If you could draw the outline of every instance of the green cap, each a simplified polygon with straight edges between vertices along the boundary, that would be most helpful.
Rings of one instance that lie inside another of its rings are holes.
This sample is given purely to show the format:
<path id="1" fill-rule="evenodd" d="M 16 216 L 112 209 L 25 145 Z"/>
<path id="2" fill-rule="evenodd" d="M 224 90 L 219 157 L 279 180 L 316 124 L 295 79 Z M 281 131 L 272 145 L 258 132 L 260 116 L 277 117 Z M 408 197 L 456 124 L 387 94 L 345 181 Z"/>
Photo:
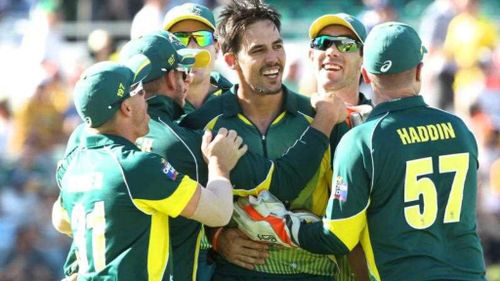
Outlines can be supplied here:
<path id="1" fill-rule="evenodd" d="M 167 71 L 178 68 L 179 66 L 191 68 L 189 67 L 203 68 L 208 66 L 211 60 L 209 51 L 202 49 L 193 49 L 187 48 L 179 42 L 177 38 L 172 33 L 165 31 L 157 31 L 132 40 L 124 45 L 120 53 L 120 58 L 126 60 L 135 55 L 142 54 L 148 57 L 151 62 L 151 72 L 143 82 L 149 82 L 158 79 Z"/>
<path id="2" fill-rule="evenodd" d="M 208 26 L 213 30 L 215 30 L 216 22 L 213 14 L 208 8 L 204 6 L 199 4 L 189 3 L 185 3 L 185 4 L 177 6 L 169 10 L 165 16 L 163 23 L 163 29 L 167 31 L 174 25 L 179 22 L 185 20 L 189 20 L 189 19 L 201 22 Z"/>
<path id="3" fill-rule="evenodd" d="M 348 14 L 344 13 L 339 13 L 335 14 L 330 14 L 324 15 L 316 19 L 311 25 L 309 29 L 309 35 L 310 39 L 314 39 L 319 34 L 321 30 L 328 26 L 333 25 L 340 25 L 345 27 L 349 29 L 357 36 L 358 40 L 364 43 L 367 35 L 366 30 L 363 24 L 359 20 L 352 16 Z"/>
<path id="4" fill-rule="evenodd" d="M 427 51 L 417 33 L 411 26 L 398 22 L 387 22 L 376 26 L 372 29 L 367 38 L 365 43 L 363 65 L 368 72 L 375 74 L 391 74 L 400 73 L 410 69 L 418 65 L 422 60 L 424 55 Z"/>
<path id="5" fill-rule="evenodd" d="M 138 55 L 131 58 L 123 64 L 108 61 L 95 64 L 84 71 L 76 85 L 74 91 L 74 102 L 78 113 L 84 122 L 94 128 L 99 127 L 112 118 L 118 109 L 120 102 L 129 97 L 131 89 L 145 78 L 149 73 L 151 69 L 151 65 L 149 59 L 143 55 Z"/>

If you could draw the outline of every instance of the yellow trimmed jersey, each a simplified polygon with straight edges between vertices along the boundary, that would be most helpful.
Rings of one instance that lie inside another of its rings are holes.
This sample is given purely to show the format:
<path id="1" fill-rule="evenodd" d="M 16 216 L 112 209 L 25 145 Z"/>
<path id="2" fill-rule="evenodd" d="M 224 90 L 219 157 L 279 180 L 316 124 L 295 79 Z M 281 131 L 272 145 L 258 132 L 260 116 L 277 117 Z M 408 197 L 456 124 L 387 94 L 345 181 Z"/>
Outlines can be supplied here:
<path id="1" fill-rule="evenodd" d="M 262 134 L 256 126 L 246 117 L 241 109 L 236 95 L 237 85 L 231 91 L 209 101 L 200 109 L 186 116 L 181 123 L 189 127 L 210 129 L 215 131 L 222 127 L 235 130 L 243 139 L 244 143 L 248 145 L 249 151 L 263 156 L 271 160 L 275 160 L 287 154 L 288 150 L 306 133 L 315 113 L 310 105 L 309 98 L 292 92 L 283 87 L 284 100 L 282 110 L 269 126 L 266 133 Z M 254 271 L 247 270 L 227 262 L 218 256 L 216 270 L 219 274 L 223 272 L 229 275 L 243 275 L 247 277 L 263 278 L 270 275 L 281 276 L 286 279 L 290 276 L 310 275 L 327 276 L 333 277 L 337 269 L 335 258 L 324 255 L 313 254 L 298 248 L 271 247 L 265 264 L 256 266 Z M 319 216 L 323 215 L 329 198 L 332 172 L 331 167 L 331 150 L 323 147 L 308 147 L 321 151 L 322 158 L 319 165 L 308 162 L 302 162 L 303 169 L 313 169 L 313 176 L 303 185 L 298 188 L 271 188 L 269 183 L 263 184 L 256 187 L 242 188 L 235 187 L 234 192 L 236 196 L 256 195 L 263 190 L 268 189 L 288 207 L 292 210 L 308 210 Z M 335 147 L 342 134 L 346 131 L 348 127 L 336 126 L 330 141 L 331 147 Z M 295 173 L 302 174 L 302 170 L 296 170 Z M 251 174 L 241 174 L 242 177 L 247 177 Z"/>
<path id="2" fill-rule="evenodd" d="M 163 158 L 155 154 L 140 151 L 134 144 L 123 138 L 117 136 L 97 134 L 93 135 L 87 134 L 80 139 L 80 143 L 60 164 L 57 173 L 57 180 L 61 190 L 60 199 L 61 211 L 66 213 L 70 222 L 74 248 L 78 265 L 78 280 L 161 280 L 170 274 L 168 266 L 170 248 L 169 225 L 168 217 L 177 217 L 191 199 L 197 187 L 197 183 L 186 176 L 179 173 Z"/>
<path id="3" fill-rule="evenodd" d="M 453 280 L 485 280 L 485 268 L 482 249 L 476 230 L 476 215 L 478 152 L 476 142 L 472 134 L 458 117 L 426 105 L 420 95 L 381 103 L 375 107 L 365 123 L 354 128 L 345 135 L 337 148 L 334 169 L 332 193 L 323 226 L 317 227 L 310 225 L 301 225 L 299 241 L 302 247 L 318 253 L 340 253 L 352 250 L 360 240 L 363 247 L 372 280 L 396 281 Z"/>

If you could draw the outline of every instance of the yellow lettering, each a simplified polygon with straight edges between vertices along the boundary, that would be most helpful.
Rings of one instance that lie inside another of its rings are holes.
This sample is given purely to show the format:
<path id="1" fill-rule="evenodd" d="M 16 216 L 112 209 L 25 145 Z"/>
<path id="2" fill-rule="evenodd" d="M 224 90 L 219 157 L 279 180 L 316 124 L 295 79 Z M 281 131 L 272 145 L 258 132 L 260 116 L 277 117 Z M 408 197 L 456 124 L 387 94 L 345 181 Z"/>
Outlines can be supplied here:
<path id="1" fill-rule="evenodd" d="M 439 139 L 439 137 L 437 129 L 435 125 L 427 125 L 426 127 L 428 131 L 430 139 L 431 140 L 433 141 Z"/>
<path id="2" fill-rule="evenodd" d="M 405 128 L 401 128 L 403 129 L 397 129 L 397 132 L 403 144 L 405 145 L 409 143 L 411 143 L 411 141 L 407 131 Z"/>
<path id="3" fill-rule="evenodd" d="M 409 126 L 409 130 L 411 138 L 412 143 L 418 142 L 422 142 L 421 141 L 416 130 L 414 129 L 416 128 L 410 127 Z"/>
<path id="4" fill-rule="evenodd" d="M 425 127 L 423 126 L 417 126 L 417 129 L 421 142 L 427 142 L 429 140 L 429 136 L 427 131 Z"/>
<path id="5" fill-rule="evenodd" d="M 444 135 L 443 130 L 440 125 L 441 124 L 436 124 L 436 127 L 438 131 L 439 135 L 439 139 L 442 140 L 444 139 Z"/>
<path id="6" fill-rule="evenodd" d="M 123 97 L 125 92 L 125 88 L 123 84 L 121 83 L 120 82 L 117 92 L 117 96 L 122 97 Z"/>
<path id="7" fill-rule="evenodd" d="M 440 126 L 441 126 L 444 133 L 446 139 L 453 138 L 455 138 L 455 133 L 453 127 L 450 122 L 446 123 L 441 123 Z"/>

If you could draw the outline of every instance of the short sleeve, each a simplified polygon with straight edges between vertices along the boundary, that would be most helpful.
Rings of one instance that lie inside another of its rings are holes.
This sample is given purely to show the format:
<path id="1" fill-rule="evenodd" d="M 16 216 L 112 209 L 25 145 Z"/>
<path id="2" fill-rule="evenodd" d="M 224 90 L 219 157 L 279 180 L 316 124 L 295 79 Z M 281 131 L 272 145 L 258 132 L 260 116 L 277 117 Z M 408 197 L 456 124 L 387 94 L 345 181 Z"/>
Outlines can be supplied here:
<path id="1" fill-rule="evenodd" d="M 125 175 L 130 193 L 135 205 L 144 212 L 150 214 L 157 212 L 161 212 L 169 216 L 174 217 L 178 216 L 187 205 L 195 193 L 198 183 L 187 176 L 180 173 L 165 159 L 155 154 L 140 152 L 136 160 L 131 163 L 124 164 Z"/>

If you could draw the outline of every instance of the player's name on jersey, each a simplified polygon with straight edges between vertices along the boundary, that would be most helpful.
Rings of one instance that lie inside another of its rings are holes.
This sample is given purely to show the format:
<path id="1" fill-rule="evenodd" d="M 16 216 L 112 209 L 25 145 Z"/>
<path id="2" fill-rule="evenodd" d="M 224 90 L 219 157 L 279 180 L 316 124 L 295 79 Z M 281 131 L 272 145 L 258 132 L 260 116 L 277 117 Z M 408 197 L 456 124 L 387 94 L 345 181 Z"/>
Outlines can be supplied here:
<path id="1" fill-rule="evenodd" d="M 67 192 L 85 192 L 93 190 L 101 189 L 103 185 L 103 173 L 99 172 L 95 172 L 91 173 L 78 175 L 72 175 L 68 176 L 68 187 Z"/>
<path id="2" fill-rule="evenodd" d="M 451 123 L 447 122 L 448 123 L 442 123 L 425 125 L 413 127 L 400 128 L 396 130 L 401 140 L 404 145 L 424 142 L 444 140 L 452 138 L 456 138 L 454 129 Z"/>

